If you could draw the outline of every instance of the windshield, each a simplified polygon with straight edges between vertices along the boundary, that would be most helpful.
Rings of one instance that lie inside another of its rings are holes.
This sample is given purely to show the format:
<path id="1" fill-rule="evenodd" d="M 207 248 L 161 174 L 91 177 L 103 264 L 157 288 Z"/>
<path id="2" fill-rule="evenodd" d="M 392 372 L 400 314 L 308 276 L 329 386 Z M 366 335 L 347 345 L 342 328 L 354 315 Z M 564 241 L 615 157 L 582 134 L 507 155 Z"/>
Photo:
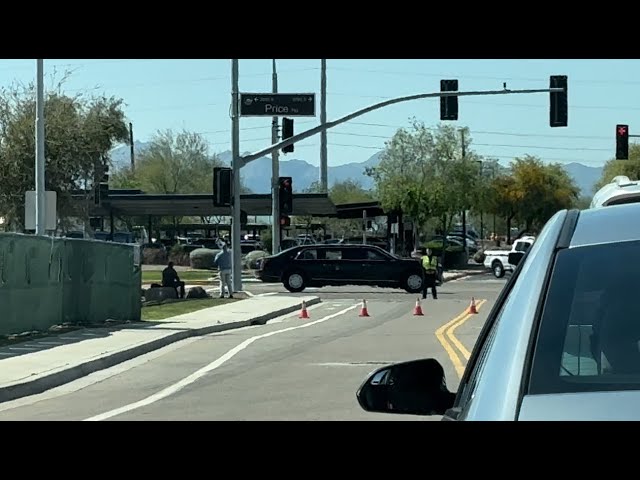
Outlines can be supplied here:
<path id="1" fill-rule="evenodd" d="M 536 394 L 638 389 L 640 385 L 640 322 L 637 309 L 638 287 L 640 280 L 640 271 L 635 261 L 629 261 L 640 257 L 640 242 L 627 242 L 619 244 L 607 244 L 564 250 L 558 254 L 550 284 L 535 352 L 529 394 Z"/>

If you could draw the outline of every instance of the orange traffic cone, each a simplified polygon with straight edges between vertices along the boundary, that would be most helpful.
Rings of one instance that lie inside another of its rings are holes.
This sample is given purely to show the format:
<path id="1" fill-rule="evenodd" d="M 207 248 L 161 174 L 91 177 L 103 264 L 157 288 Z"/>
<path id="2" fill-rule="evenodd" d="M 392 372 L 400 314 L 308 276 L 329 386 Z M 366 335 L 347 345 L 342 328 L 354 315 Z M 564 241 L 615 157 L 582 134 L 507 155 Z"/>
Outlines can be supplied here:
<path id="1" fill-rule="evenodd" d="M 471 314 L 477 314 L 478 312 L 476 306 L 474 297 L 472 297 L 471 302 L 468 313 Z"/>
<path id="2" fill-rule="evenodd" d="M 416 302 L 416 304 L 413 311 L 413 315 L 416 316 L 422 316 L 424 315 L 420 304 L 420 299 L 418 298 Z"/>
<path id="3" fill-rule="evenodd" d="M 359 316 L 362 317 L 369 317 L 368 311 L 365 298 L 364 300 L 363 298 L 361 310 Z"/>
<path id="4" fill-rule="evenodd" d="M 299 317 L 301 319 L 306 319 L 310 318 L 308 313 L 307 311 L 306 302 L 304 301 L 302 301 L 302 308 Z"/>

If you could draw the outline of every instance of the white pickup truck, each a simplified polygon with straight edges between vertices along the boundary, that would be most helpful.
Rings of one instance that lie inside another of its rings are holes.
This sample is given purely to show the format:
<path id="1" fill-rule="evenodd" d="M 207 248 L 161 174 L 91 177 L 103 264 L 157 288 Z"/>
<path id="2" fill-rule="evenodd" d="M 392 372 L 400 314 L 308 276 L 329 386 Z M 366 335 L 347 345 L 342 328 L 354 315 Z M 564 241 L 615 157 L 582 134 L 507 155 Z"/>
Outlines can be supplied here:
<path id="1" fill-rule="evenodd" d="M 484 252 L 485 255 L 484 266 L 492 270 L 496 278 L 502 278 L 506 272 L 513 272 L 515 266 L 509 263 L 508 260 L 509 253 L 514 252 L 526 252 L 535 241 L 535 237 L 531 236 L 525 236 L 516 240 L 513 244 L 511 250 L 489 250 Z"/>

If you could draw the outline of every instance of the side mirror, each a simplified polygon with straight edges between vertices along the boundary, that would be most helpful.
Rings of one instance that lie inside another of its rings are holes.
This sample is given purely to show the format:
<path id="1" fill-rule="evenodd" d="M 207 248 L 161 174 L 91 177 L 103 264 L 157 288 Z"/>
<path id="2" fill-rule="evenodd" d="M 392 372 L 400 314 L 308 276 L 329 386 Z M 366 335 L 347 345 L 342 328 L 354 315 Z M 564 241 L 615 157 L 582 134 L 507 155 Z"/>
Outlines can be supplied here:
<path id="1" fill-rule="evenodd" d="M 508 256 L 508 263 L 517 266 L 524 256 L 526 252 L 510 252 Z"/>
<path id="2" fill-rule="evenodd" d="M 369 412 L 418 415 L 443 415 L 448 409 L 453 408 L 456 394 L 448 391 L 446 384 L 444 370 L 441 364 L 435 359 L 423 359 L 414 361 L 390 365 L 374 371 L 361 386 L 357 392 L 357 399 L 362 409 Z"/>

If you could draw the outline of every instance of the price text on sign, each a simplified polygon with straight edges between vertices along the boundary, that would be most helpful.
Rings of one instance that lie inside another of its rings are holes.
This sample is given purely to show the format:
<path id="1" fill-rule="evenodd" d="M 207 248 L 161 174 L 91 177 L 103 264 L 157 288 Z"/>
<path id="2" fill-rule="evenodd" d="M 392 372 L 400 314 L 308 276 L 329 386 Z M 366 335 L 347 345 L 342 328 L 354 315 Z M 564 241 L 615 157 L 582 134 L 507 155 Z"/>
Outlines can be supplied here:
<path id="1" fill-rule="evenodd" d="M 279 116 L 294 117 L 315 117 L 315 93 L 292 94 L 256 93 L 241 93 L 239 101 L 240 116 L 245 117 Z"/>

